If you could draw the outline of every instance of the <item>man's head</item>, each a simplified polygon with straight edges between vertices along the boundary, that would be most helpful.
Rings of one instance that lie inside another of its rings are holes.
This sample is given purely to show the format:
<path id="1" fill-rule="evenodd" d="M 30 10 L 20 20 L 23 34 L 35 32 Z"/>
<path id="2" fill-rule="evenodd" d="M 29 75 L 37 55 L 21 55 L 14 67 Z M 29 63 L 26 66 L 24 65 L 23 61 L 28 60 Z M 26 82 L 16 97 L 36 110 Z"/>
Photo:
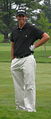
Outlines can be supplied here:
<path id="1" fill-rule="evenodd" d="M 17 17 L 18 22 L 24 23 L 27 19 L 27 17 L 26 10 L 24 9 L 18 9 L 16 15 L 16 19 Z"/>

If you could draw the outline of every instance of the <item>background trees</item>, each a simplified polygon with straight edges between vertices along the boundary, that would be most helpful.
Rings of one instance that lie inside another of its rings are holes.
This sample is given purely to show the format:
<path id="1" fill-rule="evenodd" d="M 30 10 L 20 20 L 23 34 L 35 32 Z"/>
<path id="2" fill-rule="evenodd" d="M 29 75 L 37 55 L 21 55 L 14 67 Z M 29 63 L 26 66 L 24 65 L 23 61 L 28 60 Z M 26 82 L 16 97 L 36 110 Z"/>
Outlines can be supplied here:
<path id="1" fill-rule="evenodd" d="M 13 16 L 12 7 L 12 1 L 10 0 L 1 0 L 0 3 L 0 34 L 1 32 L 4 36 L 4 42 L 8 42 L 8 34 L 10 33 L 12 26 L 14 23 L 14 21 L 12 17 Z"/>
<path id="2" fill-rule="evenodd" d="M 51 0 L 44 0 L 44 3 L 46 7 L 46 9 L 44 9 L 44 11 L 50 23 L 51 23 Z"/>

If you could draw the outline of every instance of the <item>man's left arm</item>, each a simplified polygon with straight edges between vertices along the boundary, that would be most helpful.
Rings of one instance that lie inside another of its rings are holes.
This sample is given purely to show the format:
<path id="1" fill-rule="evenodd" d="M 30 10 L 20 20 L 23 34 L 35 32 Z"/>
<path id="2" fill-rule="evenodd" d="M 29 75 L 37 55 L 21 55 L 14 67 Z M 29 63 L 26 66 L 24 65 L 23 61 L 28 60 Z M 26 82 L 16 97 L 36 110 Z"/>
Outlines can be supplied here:
<path id="1" fill-rule="evenodd" d="M 40 46 L 49 40 L 50 37 L 49 36 L 47 33 L 43 33 L 42 36 L 42 38 L 33 44 L 35 48 L 39 47 Z"/>
<path id="2" fill-rule="evenodd" d="M 47 33 L 43 33 L 42 36 L 43 37 L 32 45 L 30 46 L 30 50 L 33 51 L 34 51 L 34 49 L 40 46 L 49 40 L 50 37 L 49 36 Z"/>

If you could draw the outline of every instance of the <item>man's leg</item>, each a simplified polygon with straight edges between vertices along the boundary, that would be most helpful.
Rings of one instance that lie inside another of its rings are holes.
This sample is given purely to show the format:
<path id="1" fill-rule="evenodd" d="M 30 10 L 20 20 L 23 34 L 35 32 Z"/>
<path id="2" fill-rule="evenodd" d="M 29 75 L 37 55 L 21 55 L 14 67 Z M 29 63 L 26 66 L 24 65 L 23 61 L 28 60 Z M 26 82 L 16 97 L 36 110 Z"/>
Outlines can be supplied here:
<path id="1" fill-rule="evenodd" d="M 23 77 L 23 73 L 22 68 L 21 70 L 19 64 L 18 66 L 19 62 L 17 59 L 14 59 L 11 64 L 11 70 L 14 84 L 15 92 L 15 96 L 16 108 L 19 109 L 25 109 L 24 104 L 24 84 Z"/>
<path id="2" fill-rule="evenodd" d="M 31 56 L 27 57 L 27 59 L 24 65 L 24 76 L 25 90 L 25 96 L 24 101 L 26 109 L 26 110 L 31 112 L 34 111 L 35 113 L 36 110 L 35 109 L 36 95 L 35 81 L 35 75 L 36 63 L 34 58 L 33 55 L 29 55 Z"/>

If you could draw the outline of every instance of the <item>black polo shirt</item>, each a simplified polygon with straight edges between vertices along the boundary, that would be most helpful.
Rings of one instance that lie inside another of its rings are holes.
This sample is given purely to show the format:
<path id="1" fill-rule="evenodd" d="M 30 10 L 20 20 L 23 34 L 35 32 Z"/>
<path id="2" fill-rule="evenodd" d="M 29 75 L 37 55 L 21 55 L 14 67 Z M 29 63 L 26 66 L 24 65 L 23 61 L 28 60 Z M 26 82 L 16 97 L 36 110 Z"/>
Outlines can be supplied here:
<path id="1" fill-rule="evenodd" d="M 14 56 L 18 57 L 27 56 L 25 55 L 30 55 L 32 53 L 29 48 L 32 44 L 33 46 L 33 43 L 37 40 L 42 38 L 42 35 L 44 32 L 35 27 L 35 26 L 28 23 L 27 22 L 21 30 L 17 25 L 16 29 L 15 27 L 11 34 L 11 42 L 14 42 Z"/>

